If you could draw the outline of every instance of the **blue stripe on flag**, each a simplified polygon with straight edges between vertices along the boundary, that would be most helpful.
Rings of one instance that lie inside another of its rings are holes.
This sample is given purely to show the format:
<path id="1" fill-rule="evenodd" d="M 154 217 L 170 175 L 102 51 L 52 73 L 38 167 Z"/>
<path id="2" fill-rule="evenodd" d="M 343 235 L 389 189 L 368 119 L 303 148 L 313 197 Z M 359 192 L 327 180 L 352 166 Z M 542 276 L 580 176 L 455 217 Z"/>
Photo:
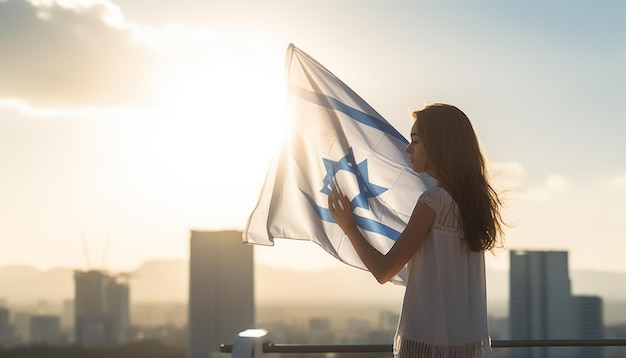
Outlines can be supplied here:
<path id="1" fill-rule="evenodd" d="M 324 107 L 334 109 L 347 115 L 356 121 L 384 132 L 402 141 L 403 143 L 408 144 L 408 142 L 405 137 L 387 122 L 369 114 L 349 106 L 334 98 L 326 95 L 310 91 L 298 86 L 289 86 L 289 92 L 294 94 L 306 101 L 317 104 Z"/>
<path id="2" fill-rule="evenodd" d="M 361 216 L 355 215 L 357 225 L 365 230 L 377 233 L 390 239 L 396 241 L 400 234 L 398 231 L 390 227 L 372 219 L 366 218 Z M 329 209 L 321 206 L 317 205 L 313 198 L 303 191 L 301 191 L 306 197 L 310 204 L 314 209 L 319 217 L 324 221 L 335 223 L 334 219 L 333 219 Z"/>

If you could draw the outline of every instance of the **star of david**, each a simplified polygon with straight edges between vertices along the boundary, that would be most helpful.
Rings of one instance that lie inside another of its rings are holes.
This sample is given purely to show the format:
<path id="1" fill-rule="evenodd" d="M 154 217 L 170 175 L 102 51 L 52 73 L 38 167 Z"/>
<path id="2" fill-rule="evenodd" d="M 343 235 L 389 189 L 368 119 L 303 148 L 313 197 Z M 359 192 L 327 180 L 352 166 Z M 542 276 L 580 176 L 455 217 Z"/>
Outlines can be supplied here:
<path id="1" fill-rule="evenodd" d="M 352 199 L 351 204 L 352 208 L 359 207 L 369 210 L 368 199 L 380 195 L 389 189 L 374 184 L 369 181 L 369 177 L 367 159 L 357 164 L 351 146 L 348 153 L 338 161 L 334 161 L 326 158 L 322 158 L 326 170 L 326 174 L 323 180 L 324 187 L 319 191 L 329 196 L 335 185 L 333 179 L 338 171 L 344 170 L 354 174 L 357 180 L 359 190 L 359 194 Z"/>

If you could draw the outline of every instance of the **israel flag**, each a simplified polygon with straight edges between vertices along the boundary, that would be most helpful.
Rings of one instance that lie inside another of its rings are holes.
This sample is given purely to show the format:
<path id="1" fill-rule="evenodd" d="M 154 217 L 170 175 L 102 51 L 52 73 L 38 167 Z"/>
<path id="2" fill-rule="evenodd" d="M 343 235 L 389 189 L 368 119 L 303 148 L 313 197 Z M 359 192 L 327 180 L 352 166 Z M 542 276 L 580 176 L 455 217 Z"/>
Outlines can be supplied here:
<path id="1" fill-rule="evenodd" d="M 406 152 L 407 140 L 359 96 L 318 62 L 292 44 L 288 48 L 286 57 L 287 87 L 289 96 L 291 128 L 278 156 L 269 170 L 258 202 L 249 219 L 243 234 L 244 243 L 272 245 L 275 238 L 310 240 L 320 245 L 329 253 L 346 264 L 367 270 L 349 241 L 328 211 L 328 195 L 335 184 L 349 197 L 360 229 L 370 243 L 382 253 L 387 253 L 408 222 L 419 195 L 434 182 L 429 176 L 416 174 L 411 168 Z M 401 284 L 405 283 L 406 273 L 405 268 L 391 280 Z"/>

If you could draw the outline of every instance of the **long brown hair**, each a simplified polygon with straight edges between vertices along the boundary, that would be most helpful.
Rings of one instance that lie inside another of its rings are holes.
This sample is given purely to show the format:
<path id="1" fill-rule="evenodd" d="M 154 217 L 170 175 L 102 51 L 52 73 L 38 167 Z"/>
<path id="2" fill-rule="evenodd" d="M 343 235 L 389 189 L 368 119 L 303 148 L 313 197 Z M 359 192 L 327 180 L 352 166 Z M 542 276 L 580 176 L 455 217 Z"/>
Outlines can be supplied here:
<path id="1" fill-rule="evenodd" d="M 438 181 L 457 203 L 459 207 L 464 233 L 464 240 L 472 251 L 490 250 L 501 244 L 504 236 L 502 219 L 500 214 L 501 202 L 497 194 L 488 182 L 484 159 L 480 149 L 477 137 L 469 119 L 461 110 L 454 106 L 446 104 L 435 103 L 413 113 L 420 139 L 424 145 L 431 171 Z"/>

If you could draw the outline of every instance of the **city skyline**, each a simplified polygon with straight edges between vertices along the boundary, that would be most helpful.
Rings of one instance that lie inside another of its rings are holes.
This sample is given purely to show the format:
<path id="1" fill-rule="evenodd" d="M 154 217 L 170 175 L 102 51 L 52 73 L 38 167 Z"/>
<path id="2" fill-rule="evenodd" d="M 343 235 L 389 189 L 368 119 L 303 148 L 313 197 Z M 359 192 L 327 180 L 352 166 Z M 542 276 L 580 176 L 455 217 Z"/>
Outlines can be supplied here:
<path id="1" fill-rule="evenodd" d="M 257 274 L 253 256 L 253 247 L 238 245 L 238 231 L 193 231 L 189 241 L 190 261 L 180 260 L 187 267 L 188 277 L 178 277 L 175 281 L 188 281 L 188 289 L 177 288 L 189 294 L 187 303 L 181 305 L 171 301 L 158 302 L 153 294 L 148 301 L 131 303 L 129 293 L 136 291 L 129 279 L 135 274 L 115 274 L 98 271 L 73 271 L 64 278 L 74 284 L 73 299 L 63 299 L 62 305 L 45 299 L 26 305 L 0 299 L 0 349 L 24 347 L 45 343 L 52 349 L 62 349 L 72 344 L 87 349 L 94 347 L 118 348 L 156 340 L 161 345 L 180 349 L 186 345 L 187 357 L 219 356 L 218 348 L 221 343 L 231 343 L 240 331 L 250 328 L 261 328 L 269 330 L 272 341 L 284 344 L 385 344 L 392 343 L 401 300 L 394 304 L 371 301 L 371 297 L 386 286 L 377 284 L 360 292 L 354 292 L 342 301 L 332 296 L 335 291 L 363 283 L 368 274 L 363 270 L 361 277 L 342 275 L 355 272 L 346 268 L 343 273 L 303 277 L 303 273 L 284 274 L 273 268 Z M 570 276 L 567 251 L 511 251 L 510 284 L 500 284 L 509 288 L 509 315 L 499 316 L 489 308 L 490 335 L 493 340 L 610 339 L 622 337 L 626 314 L 620 319 L 605 306 L 604 293 L 590 292 L 584 295 L 574 295 L 572 288 L 575 282 Z M 605 349 L 601 347 L 575 348 L 536 348 L 531 349 L 497 350 L 497 357 L 599 357 Z M 313 298 L 307 290 L 298 289 L 290 298 L 279 290 L 293 291 L 293 282 L 303 280 L 325 299 Z M 174 266 L 164 266 L 159 270 L 152 269 L 150 274 L 170 290 L 175 289 L 163 272 L 170 272 Z M 277 296 L 262 303 L 256 300 L 261 286 Z M 610 356 L 619 356 L 619 350 L 610 348 Z M 370 301 L 353 299 L 367 295 Z M 130 315 L 138 307 L 141 314 Z M 138 278 L 147 278 L 147 274 L 137 274 Z M 397 294 L 403 289 L 396 285 Z"/>
<path id="2" fill-rule="evenodd" d="M 263 264 L 255 264 L 255 300 L 258 304 L 267 305 L 280 303 L 337 304 L 355 303 L 354 298 L 359 297 L 359 304 L 379 305 L 395 307 L 400 304 L 403 292 L 403 286 L 391 284 L 380 285 L 366 271 L 358 270 L 345 266 L 332 267 L 317 271 L 299 271 L 277 268 Z M 48 302 L 59 302 L 70 298 L 73 294 L 72 277 L 74 270 L 69 268 L 60 268 L 50 271 L 39 271 L 33 268 L 23 267 L 0 267 L 0 290 L 5 294 L 0 297 L 0 301 L 14 305 L 32 304 L 44 300 Z M 189 261 L 184 259 L 155 261 L 147 262 L 135 271 L 123 273 L 129 277 L 133 292 L 132 299 L 133 303 L 168 302 L 175 305 L 186 302 L 188 289 L 187 279 Z M 583 271 L 572 270 L 572 293 L 585 296 L 598 295 L 604 299 L 606 308 L 605 319 L 612 324 L 626 321 L 626 289 L 613 283 L 625 281 L 626 275 L 607 272 Z M 490 314 L 498 317 L 507 316 L 509 277 L 509 272 L 487 269 L 487 295 Z M 307 282 L 306 286 L 294 291 L 291 287 L 297 287 L 299 282 Z M 29 286 L 15 284 L 24 281 L 32 282 Z"/>
<path id="3" fill-rule="evenodd" d="M 515 225 L 507 230 L 507 249 L 569 250 L 571 269 L 626 272 L 621 255 L 621 216 L 626 210 L 626 144 L 621 137 L 626 131 L 626 50 L 620 35 L 626 31 L 626 4 L 606 1 L 591 4 L 581 1 L 547 4 L 537 1 L 513 4 L 490 1 L 483 4 L 355 1 L 293 2 L 272 0 L 268 3 L 184 0 L 175 4 L 137 0 L 118 2 L 107 0 L 51 2 L 9 0 L 0 2 L 0 45 L 5 50 L 0 58 L 0 204 L 0 240 L 4 246 L 0 265 L 29 264 L 43 269 L 61 266 L 85 267 L 89 262 L 118 271 L 131 270 L 147 259 L 188 258 L 187 244 L 190 229 L 242 229 L 256 202 L 265 173 L 285 127 L 283 75 L 285 50 L 292 42 L 328 67 L 405 136 L 409 133 L 410 110 L 435 101 L 457 104 L 474 122 L 498 190 L 511 190 L 505 197 L 505 219 Z M 277 246 L 255 249 L 256 261 L 300 271 L 342 265 L 313 243 L 277 240 Z M 508 269 L 508 256 L 505 250 L 496 256 L 486 255 L 488 268 Z"/>

